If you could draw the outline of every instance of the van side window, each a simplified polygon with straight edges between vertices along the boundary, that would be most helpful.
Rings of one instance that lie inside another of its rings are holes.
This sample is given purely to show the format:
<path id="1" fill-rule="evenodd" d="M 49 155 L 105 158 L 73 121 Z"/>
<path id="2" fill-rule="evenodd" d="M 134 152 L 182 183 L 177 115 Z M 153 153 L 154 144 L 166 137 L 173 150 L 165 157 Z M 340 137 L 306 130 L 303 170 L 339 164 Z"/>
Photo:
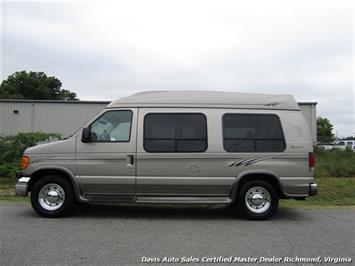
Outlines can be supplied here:
<path id="1" fill-rule="evenodd" d="M 144 119 L 144 149 L 148 152 L 204 152 L 207 148 L 207 120 L 205 115 L 200 113 L 148 113 Z"/>
<path id="2" fill-rule="evenodd" d="M 278 116 L 270 114 L 225 114 L 223 117 L 223 143 L 224 149 L 228 152 L 282 152 L 285 148 L 285 141 Z"/>
<path id="3" fill-rule="evenodd" d="M 90 129 L 91 127 L 91 138 L 92 142 L 130 142 L 130 135 L 132 119 L 132 111 L 126 110 L 118 110 L 116 111 L 110 111 L 106 112 L 91 124 Z"/>

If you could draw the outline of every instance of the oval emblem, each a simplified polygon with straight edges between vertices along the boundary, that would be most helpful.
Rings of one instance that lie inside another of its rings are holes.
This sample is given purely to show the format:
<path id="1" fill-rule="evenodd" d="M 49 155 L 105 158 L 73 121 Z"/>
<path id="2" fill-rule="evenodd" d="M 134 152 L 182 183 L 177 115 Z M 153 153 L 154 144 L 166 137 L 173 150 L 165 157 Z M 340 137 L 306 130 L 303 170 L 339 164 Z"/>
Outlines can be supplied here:
<path id="1" fill-rule="evenodd" d="M 199 167 L 194 165 L 195 166 L 191 166 L 189 169 L 189 172 L 196 175 L 197 174 L 200 172 L 200 168 Z"/>

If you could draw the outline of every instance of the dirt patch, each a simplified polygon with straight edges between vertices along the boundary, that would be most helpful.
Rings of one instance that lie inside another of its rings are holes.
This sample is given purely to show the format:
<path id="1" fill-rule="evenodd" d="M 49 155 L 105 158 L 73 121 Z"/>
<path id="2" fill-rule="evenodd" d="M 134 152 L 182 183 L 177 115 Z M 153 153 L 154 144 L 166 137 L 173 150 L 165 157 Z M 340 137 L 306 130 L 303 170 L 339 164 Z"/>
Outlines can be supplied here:
<path id="1" fill-rule="evenodd" d="M 15 191 L 14 188 L 0 188 L 0 195 L 15 195 Z"/>

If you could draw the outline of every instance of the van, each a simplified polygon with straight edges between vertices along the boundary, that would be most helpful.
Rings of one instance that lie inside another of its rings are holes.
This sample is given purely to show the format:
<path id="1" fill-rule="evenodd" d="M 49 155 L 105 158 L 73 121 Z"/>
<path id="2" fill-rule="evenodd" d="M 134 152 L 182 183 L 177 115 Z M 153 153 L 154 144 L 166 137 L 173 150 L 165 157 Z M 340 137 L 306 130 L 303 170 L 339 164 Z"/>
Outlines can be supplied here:
<path id="1" fill-rule="evenodd" d="M 96 203 L 203 204 L 217 204 L 232 205 L 248 219 L 260 220 L 269 218 L 275 213 L 280 199 L 304 199 L 317 194 L 317 186 L 314 182 L 315 159 L 310 131 L 300 110 L 293 97 L 288 95 L 277 95 L 200 91 L 157 91 L 140 93 L 111 102 L 104 110 L 84 125 L 82 129 L 68 139 L 40 145 L 26 149 L 22 158 L 23 176 L 16 185 L 16 195 L 26 196 L 30 191 L 31 205 L 39 215 L 46 217 L 59 217 L 66 213 L 74 203 Z"/>
<path id="2" fill-rule="evenodd" d="M 338 149 L 344 151 L 347 149 L 350 150 L 355 150 L 355 140 L 341 140 L 343 141 L 338 141 L 333 145 L 333 149 Z"/>

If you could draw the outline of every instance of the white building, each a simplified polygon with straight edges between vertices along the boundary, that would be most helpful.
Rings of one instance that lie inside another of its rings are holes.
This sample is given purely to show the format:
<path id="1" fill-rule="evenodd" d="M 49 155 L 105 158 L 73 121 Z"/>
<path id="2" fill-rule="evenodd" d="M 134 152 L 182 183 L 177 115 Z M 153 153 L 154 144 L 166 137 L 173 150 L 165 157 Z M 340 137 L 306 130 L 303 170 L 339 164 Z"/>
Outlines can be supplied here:
<path id="1" fill-rule="evenodd" d="M 64 137 L 71 135 L 77 130 L 88 120 L 96 114 L 103 110 L 109 102 L 105 101 L 64 101 L 42 100 L 22 100 L 0 99 L 0 135 L 13 135 L 19 132 L 33 132 L 40 131 L 48 133 L 54 132 L 59 133 Z M 314 144 L 317 140 L 316 123 L 316 102 L 298 102 L 300 108 L 310 128 Z"/>

